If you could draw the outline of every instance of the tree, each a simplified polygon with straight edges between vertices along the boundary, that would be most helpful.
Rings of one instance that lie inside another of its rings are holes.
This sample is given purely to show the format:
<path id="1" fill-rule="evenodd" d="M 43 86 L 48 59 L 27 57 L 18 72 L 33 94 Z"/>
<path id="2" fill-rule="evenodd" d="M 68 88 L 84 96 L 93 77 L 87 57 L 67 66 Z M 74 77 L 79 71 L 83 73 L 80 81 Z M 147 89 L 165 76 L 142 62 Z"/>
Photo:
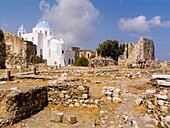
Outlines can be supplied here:
<path id="1" fill-rule="evenodd" d="M 74 66 L 88 66 L 88 62 L 89 63 L 87 58 L 86 58 L 83 56 L 79 58 L 75 61 Z"/>
<path id="2" fill-rule="evenodd" d="M 114 60 L 118 60 L 119 55 L 121 55 L 124 51 L 124 45 L 121 44 L 119 47 L 119 41 L 115 40 L 108 40 L 106 41 L 101 44 L 98 45 L 100 46 L 96 49 L 99 56 L 100 55 L 103 57 L 108 57 L 113 59 Z"/>

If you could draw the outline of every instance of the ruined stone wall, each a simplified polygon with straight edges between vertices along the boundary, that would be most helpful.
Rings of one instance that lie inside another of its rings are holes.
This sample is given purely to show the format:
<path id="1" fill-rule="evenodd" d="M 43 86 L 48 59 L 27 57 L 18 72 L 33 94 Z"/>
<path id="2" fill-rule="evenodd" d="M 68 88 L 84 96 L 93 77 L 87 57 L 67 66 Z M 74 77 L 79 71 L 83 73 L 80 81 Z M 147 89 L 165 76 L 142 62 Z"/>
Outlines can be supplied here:
<path id="1" fill-rule="evenodd" d="M 72 78 L 68 79 L 68 78 L 62 81 L 53 81 L 51 86 L 48 86 L 48 99 L 49 103 L 65 106 L 74 107 L 97 107 L 98 103 L 95 103 L 95 101 L 99 102 L 99 99 L 98 101 L 93 99 L 88 99 L 90 98 L 89 93 L 89 87 L 82 84 L 82 82 L 77 78 Z"/>
<path id="2" fill-rule="evenodd" d="M 90 59 L 91 56 L 94 55 L 92 56 L 97 56 L 97 54 L 96 50 L 80 50 L 79 57 L 82 57 L 83 56 L 89 59 Z"/>
<path id="3" fill-rule="evenodd" d="M 89 63 L 92 64 L 94 64 L 94 67 L 102 67 L 112 65 L 116 65 L 116 61 L 112 59 L 108 58 L 97 57 L 92 59 L 91 59 Z"/>
<path id="4" fill-rule="evenodd" d="M 129 64 L 131 64 L 136 63 L 141 60 L 141 61 L 148 60 L 153 60 L 155 59 L 154 50 L 154 42 L 151 40 L 144 38 L 140 38 L 138 41 L 138 43 L 136 45 L 132 43 L 126 44 L 125 46 L 125 50 L 124 54 L 126 61 L 127 66 Z"/>
<path id="5" fill-rule="evenodd" d="M 26 41 L 25 41 L 21 38 L 20 38 L 13 34 L 8 32 L 3 32 L 4 34 L 4 38 L 6 39 L 4 39 L 6 46 L 6 55 L 7 53 L 6 61 L 6 65 L 7 67 L 16 66 L 24 66 L 33 62 L 34 57 L 35 58 L 37 51 L 36 44 L 35 46 L 32 42 Z"/>
<path id="6" fill-rule="evenodd" d="M 12 88 L 8 90 L 7 91 L 7 95 L 5 95 L 4 103 L 5 107 L 5 114 L 1 115 L 0 116 L 0 127 L 6 125 L 12 124 L 17 122 L 23 119 L 30 117 L 31 115 L 36 113 L 42 109 L 46 106 L 47 106 L 48 102 L 47 97 L 47 89 L 46 87 L 38 86 L 34 85 L 36 86 L 27 87 L 26 90 L 24 87 L 24 90 L 19 89 L 16 87 Z"/>
<path id="7" fill-rule="evenodd" d="M 68 48 L 65 52 L 65 65 L 68 66 L 69 65 L 73 65 L 75 61 L 75 51 L 73 51 L 69 49 Z"/>
<path id="8" fill-rule="evenodd" d="M 4 39 L 4 35 L 2 30 L 0 30 L 0 69 L 5 68 L 5 61 L 6 53 Z"/>
<path id="9" fill-rule="evenodd" d="M 74 51 L 75 53 L 75 59 L 76 61 L 79 57 L 80 48 L 78 47 L 70 47 L 69 49 L 70 51 Z"/>
<path id="10" fill-rule="evenodd" d="M 170 89 L 162 88 L 163 89 L 158 89 L 146 90 L 146 94 L 143 97 L 143 101 L 147 108 L 149 113 L 153 114 L 154 117 L 157 123 L 157 126 L 160 128 L 169 128 L 170 126 L 170 106 L 169 108 L 170 102 Z"/>

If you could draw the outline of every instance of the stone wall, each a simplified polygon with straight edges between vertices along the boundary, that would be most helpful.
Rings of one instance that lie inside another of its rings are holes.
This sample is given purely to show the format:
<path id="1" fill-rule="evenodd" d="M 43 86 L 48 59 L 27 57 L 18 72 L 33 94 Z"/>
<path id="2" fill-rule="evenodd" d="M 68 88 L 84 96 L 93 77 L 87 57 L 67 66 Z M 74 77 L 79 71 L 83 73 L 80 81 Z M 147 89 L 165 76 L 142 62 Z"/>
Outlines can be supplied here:
<path id="1" fill-rule="evenodd" d="M 68 48 L 65 52 L 65 64 L 66 66 L 71 65 L 73 65 L 75 61 L 75 57 L 76 59 L 75 55 L 75 51 L 73 51 L 69 49 Z"/>
<path id="2" fill-rule="evenodd" d="M 170 89 L 162 88 L 163 89 L 158 89 L 146 90 L 146 92 L 144 96 L 143 97 L 143 101 L 147 108 L 148 108 L 148 112 L 152 114 L 153 114 L 155 122 L 156 122 L 156 125 L 160 128 L 169 128 L 170 126 Z"/>
<path id="3" fill-rule="evenodd" d="M 33 62 L 33 60 L 35 57 L 37 53 L 37 49 L 36 44 L 35 46 L 32 42 L 26 41 L 25 41 L 21 38 L 20 38 L 13 34 L 8 32 L 3 32 L 4 36 L 4 40 L 6 45 L 6 64 L 7 68 L 11 67 L 20 66 L 26 66 L 31 63 Z"/>
<path id="4" fill-rule="evenodd" d="M 90 59 L 91 56 L 95 56 L 96 58 L 97 54 L 96 50 L 80 50 L 79 57 L 82 57 L 83 56 L 89 59 Z"/>
<path id="5" fill-rule="evenodd" d="M 5 61 L 6 53 L 4 39 L 4 35 L 2 30 L 0 30 L 0 69 L 5 68 Z"/>
<path id="6" fill-rule="evenodd" d="M 66 78 L 68 79 L 57 81 L 51 81 L 51 86 L 48 86 L 48 99 L 49 103 L 55 104 L 58 105 L 73 107 L 98 107 L 99 103 L 99 99 L 88 99 L 90 98 L 89 93 L 89 86 L 84 86 L 80 79 L 76 78 Z"/>
<path id="7" fill-rule="evenodd" d="M 125 61 L 126 65 L 131 64 L 138 63 L 140 61 L 150 60 L 154 60 L 155 59 L 154 48 L 154 42 L 151 40 L 145 38 L 141 38 L 139 39 L 137 44 L 129 43 L 125 44 L 124 59 L 125 57 L 126 63 Z"/>
<path id="8" fill-rule="evenodd" d="M 97 57 L 92 59 L 91 59 L 89 63 L 92 64 L 94 64 L 94 67 L 102 67 L 111 65 L 115 65 L 116 63 L 116 61 L 112 59 L 108 58 Z"/>
<path id="9" fill-rule="evenodd" d="M 5 108 L 5 114 L 1 114 L 0 117 L 0 127 L 6 125 L 12 124 L 17 122 L 23 119 L 30 117 L 31 115 L 36 113 L 42 109 L 48 104 L 47 95 L 47 89 L 46 87 L 38 86 L 34 85 L 23 89 L 20 89 L 16 87 L 14 87 L 6 91 L 7 96 L 6 94 L 4 99 L 5 100 L 0 102 L 4 102 L 5 107 L 2 108 Z"/>
<path id="10" fill-rule="evenodd" d="M 79 57 L 80 48 L 78 47 L 70 47 L 69 49 L 70 51 L 74 51 L 75 53 L 75 59 L 76 61 Z"/>

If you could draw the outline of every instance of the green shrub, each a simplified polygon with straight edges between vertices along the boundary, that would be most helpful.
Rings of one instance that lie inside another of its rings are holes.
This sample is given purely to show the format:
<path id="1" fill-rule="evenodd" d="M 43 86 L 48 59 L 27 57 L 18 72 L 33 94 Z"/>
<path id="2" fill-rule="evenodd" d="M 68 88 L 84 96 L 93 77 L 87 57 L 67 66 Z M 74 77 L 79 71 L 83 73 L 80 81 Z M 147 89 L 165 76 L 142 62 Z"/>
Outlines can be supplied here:
<path id="1" fill-rule="evenodd" d="M 44 57 L 41 55 L 40 56 L 36 56 L 33 61 L 34 64 L 45 63 L 47 63 L 47 60 L 42 58 Z"/>
<path id="2" fill-rule="evenodd" d="M 87 58 L 86 58 L 83 56 L 79 58 L 75 61 L 74 66 L 88 66 L 88 62 L 89 63 Z"/>

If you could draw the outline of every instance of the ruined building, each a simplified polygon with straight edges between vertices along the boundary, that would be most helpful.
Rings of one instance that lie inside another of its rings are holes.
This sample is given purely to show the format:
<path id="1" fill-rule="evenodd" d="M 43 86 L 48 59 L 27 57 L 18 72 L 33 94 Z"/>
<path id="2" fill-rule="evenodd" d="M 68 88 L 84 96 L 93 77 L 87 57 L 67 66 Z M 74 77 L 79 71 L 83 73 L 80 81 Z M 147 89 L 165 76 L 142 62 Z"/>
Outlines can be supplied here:
<path id="1" fill-rule="evenodd" d="M 140 37 L 137 44 L 131 43 L 126 43 L 125 46 L 124 57 L 126 65 L 137 63 L 140 61 L 154 60 L 155 59 L 154 50 L 154 43 L 153 41 L 142 37 L 141 39 Z"/>
<path id="2" fill-rule="evenodd" d="M 97 56 L 97 51 L 95 50 L 80 50 L 79 56 L 82 57 L 83 56 L 89 59 L 91 58 L 91 56 L 97 57 L 95 56 Z"/>
<path id="3" fill-rule="evenodd" d="M 0 56 L 1 56 L 5 57 L 2 59 L 4 63 L 4 59 L 5 61 L 5 66 L 8 68 L 19 66 L 26 66 L 32 63 L 37 53 L 36 48 L 37 50 L 36 45 L 29 41 L 25 41 L 21 38 L 20 38 L 13 34 L 8 32 L 5 32 L 1 31 L 0 38 L 0 49 L 4 52 L 0 52 Z M 2 45 L 4 41 L 4 45 L 2 47 Z M 2 63 L 1 61 L 0 63 Z"/>
<path id="4" fill-rule="evenodd" d="M 5 68 L 5 62 L 6 52 L 5 48 L 4 35 L 2 30 L 0 30 L 0 69 Z"/>

